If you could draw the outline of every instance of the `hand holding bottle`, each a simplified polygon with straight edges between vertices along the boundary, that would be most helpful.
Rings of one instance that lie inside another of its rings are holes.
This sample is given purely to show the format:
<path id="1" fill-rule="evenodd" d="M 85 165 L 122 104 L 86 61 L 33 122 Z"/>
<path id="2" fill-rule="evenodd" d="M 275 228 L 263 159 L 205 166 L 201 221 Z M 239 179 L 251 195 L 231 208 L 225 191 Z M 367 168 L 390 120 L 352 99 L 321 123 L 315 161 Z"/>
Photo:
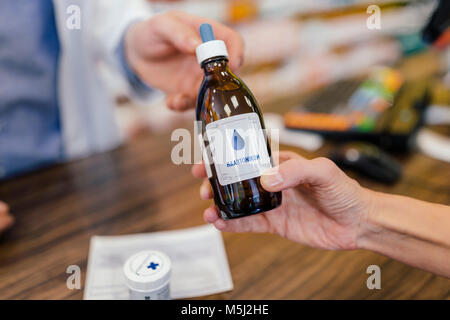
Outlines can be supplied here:
<path id="1" fill-rule="evenodd" d="M 198 30 L 201 23 L 208 22 L 213 26 L 218 37 L 223 40 L 227 45 L 231 59 L 231 68 L 237 70 L 243 61 L 243 40 L 238 33 L 223 25 L 205 18 L 201 18 L 181 12 L 172 11 L 154 17 L 146 21 L 135 24 L 129 28 L 125 38 L 125 50 L 127 59 L 134 71 L 150 86 L 164 91 L 167 95 L 167 104 L 169 108 L 176 110 L 183 110 L 195 107 L 195 101 L 203 76 L 202 70 L 198 66 L 195 55 L 195 49 L 201 42 Z"/>
<path id="2" fill-rule="evenodd" d="M 262 214 L 227 221 L 220 219 L 214 206 L 205 210 L 204 218 L 207 222 L 212 223 L 220 230 L 228 232 L 271 232 L 296 242 L 321 249 L 340 250 L 366 249 L 377 252 L 408 264 L 443 276 L 450 277 L 450 207 L 444 205 L 426 202 L 407 197 L 376 192 L 362 187 L 354 180 L 345 175 L 332 161 L 322 158 L 308 160 L 292 152 L 279 152 L 280 165 L 265 172 L 261 177 L 261 184 L 267 190 L 272 192 L 283 190 L 283 201 L 280 207 Z M 205 179 L 200 190 L 201 197 L 206 200 L 212 197 L 209 181 Z M 205 170 L 202 164 L 193 166 L 193 175 L 199 178 L 205 177 Z"/>
<path id="3" fill-rule="evenodd" d="M 271 169 L 261 176 L 261 185 L 268 191 L 275 192 L 283 190 L 283 201 L 280 207 L 271 211 L 261 214 L 233 220 L 221 220 L 214 206 L 205 210 L 204 218 L 207 222 L 212 223 L 220 230 L 230 232 L 269 232 L 278 234 L 296 242 L 323 249 L 355 249 L 361 230 L 361 225 L 372 206 L 370 191 L 361 187 L 356 181 L 348 177 L 331 161 L 325 158 L 319 158 L 312 160 L 308 160 L 292 152 L 280 152 L 279 157 L 281 163 L 279 167 Z M 206 200 L 212 197 L 209 182 L 206 178 L 201 190 L 201 197 Z M 193 169 L 193 175 L 199 178 L 205 176 L 203 165 L 196 165 Z"/>

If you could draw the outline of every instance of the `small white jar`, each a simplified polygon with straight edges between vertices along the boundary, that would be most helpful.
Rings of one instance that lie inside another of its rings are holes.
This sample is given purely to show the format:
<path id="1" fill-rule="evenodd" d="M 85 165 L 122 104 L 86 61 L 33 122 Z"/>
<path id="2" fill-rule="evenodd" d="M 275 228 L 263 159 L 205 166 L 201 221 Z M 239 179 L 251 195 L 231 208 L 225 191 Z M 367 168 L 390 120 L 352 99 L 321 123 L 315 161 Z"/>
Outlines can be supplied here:
<path id="1" fill-rule="evenodd" d="M 127 286 L 129 289 L 131 300 L 170 300 L 170 287 L 171 265 L 169 257 L 163 253 L 158 251 L 150 250 L 137 253 L 127 259 L 123 268 Z"/>

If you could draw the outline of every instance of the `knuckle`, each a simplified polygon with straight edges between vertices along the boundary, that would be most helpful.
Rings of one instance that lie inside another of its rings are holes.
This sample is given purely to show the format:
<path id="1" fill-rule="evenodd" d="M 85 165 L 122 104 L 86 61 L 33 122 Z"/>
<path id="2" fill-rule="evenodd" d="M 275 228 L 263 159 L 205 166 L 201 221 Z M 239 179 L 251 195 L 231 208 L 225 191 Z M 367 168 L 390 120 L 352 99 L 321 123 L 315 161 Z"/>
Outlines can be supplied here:
<path id="1" fill-rule="evenodd" d="M 284 170 L 280 170 L 280 173 L 284 180 L 290 181 L 294 184 L 296 185 L 300 183 L 301 183 L 301 175 L 299 174 L 302 167 L 302 161 L 299 159 L 293 159 L 286 161 L 287 165 L 283 166 Z"/>
<path id="2" fill-rule="evenodd" d="M 173 9 L 165 13 L 168 16 L 174 18 L 180 16 L 182 13 L 182 11 L 175 9 Z"/>
<path id="3" fill-rule="evenodd" d="M 325 157 L 319 157 L 312 160 L 317 163 L 319 165 L 325 167 L 330 167 L 333 162 L 329 159 Z"/>
<path id="4" fill-rule="evenodd" d="M 319 168 L 325 175 L 330 176 L 336 176 L 339 172 L 339 170 L 335 163 L 329 159 L 324 157 L 320 157 L 313 160 Z"/>
<path id="5" fill-rule="evenodd" d="M 351 185 L 354 190 L 360 189 L 361 186 L 358 181 L 352 178 L 348 177 L 347 177 L 349 180 L 350 187 Z"/>
<path id="6" fill-rule="evenodd" d="M 147 26 L 154 30 L 159 30 L 159 29 L 166 19 L 164 15 L 156 15 L 147 21 Z"/>
<path id="7" fill-rule="evenodd" d="M 160 22 L 167 18 L 168 13 L 163 13 L 161 14 L 153 16 L 151 19 L 148 20 L 154 23 Z"/>
<path id="8" fill-rule="evenodd" d="M 173 11 L 169 11 L 161 14 L 156 15 L 151 19 L 150 20 L 155 26 L 159 27 L 164 24 L 168 22 L 173 20 L 175 18 L 175 14 Z"/>
<path id="9" fill-rule="evenodd" d="M 290 159 L 285 162 L 285 164 L 280 166 L 280 170 L 283 175 L 287 175 L 292 173 L 292 171 L 293 171 L 300 166 L 300 161 L 297 159 Z"/>

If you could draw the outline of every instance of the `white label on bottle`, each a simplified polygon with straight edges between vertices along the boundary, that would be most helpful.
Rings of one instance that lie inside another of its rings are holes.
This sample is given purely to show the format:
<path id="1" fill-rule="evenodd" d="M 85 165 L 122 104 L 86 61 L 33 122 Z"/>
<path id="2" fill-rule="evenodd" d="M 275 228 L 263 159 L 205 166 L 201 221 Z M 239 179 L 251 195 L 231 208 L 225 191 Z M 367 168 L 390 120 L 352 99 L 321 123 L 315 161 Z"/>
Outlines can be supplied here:
<path id="1" fill-rule="evenodd" d="M 268 153 L 267 142 L 261 127 L 260 120 L 256 113 L 247 113 L 226 118 L 210 123 L 206 125 L 206 132 L 212 157 L 220 185 L 226 185 L 241 181 L 258 177 L 267 169 L 271 168 L 271 161 Z"/>

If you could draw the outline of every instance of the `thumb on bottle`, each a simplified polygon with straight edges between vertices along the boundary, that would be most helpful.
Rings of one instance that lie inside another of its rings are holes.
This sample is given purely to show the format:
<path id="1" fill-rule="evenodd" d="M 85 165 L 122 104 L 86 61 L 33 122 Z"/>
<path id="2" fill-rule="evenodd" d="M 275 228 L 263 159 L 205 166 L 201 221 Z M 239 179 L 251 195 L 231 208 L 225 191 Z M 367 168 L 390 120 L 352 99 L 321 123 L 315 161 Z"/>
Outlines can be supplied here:
<path id="1" fill-rule="evenodd" d="M 268 191 L 273 192 L 277 192 L 303 184 L 318 185 L 326 184 L 332 182 L 333 180 L 339 172 L 339 170 L 335 164 L 330 160 L 325 158 L 318 158 L 311 160 L 309 160 L 302 158 L 288 160 L 282 163 L 278 166 L 265 171 L 261 177 L 261 185 Z"/>
<path id="2" fill-rule="evenodd" d="M 297 160 L 292 159 L 287 161 L 283 163 L 279 166 L 266 170 L 261 177 L 261 183 L 264 188 L 268 191 L 275 192 L 283 190 L 287 188 L 292 187 L 296 184 L 297 178 L 294 179 L 296 173 L 300 172 L 299 164 Z"/>

